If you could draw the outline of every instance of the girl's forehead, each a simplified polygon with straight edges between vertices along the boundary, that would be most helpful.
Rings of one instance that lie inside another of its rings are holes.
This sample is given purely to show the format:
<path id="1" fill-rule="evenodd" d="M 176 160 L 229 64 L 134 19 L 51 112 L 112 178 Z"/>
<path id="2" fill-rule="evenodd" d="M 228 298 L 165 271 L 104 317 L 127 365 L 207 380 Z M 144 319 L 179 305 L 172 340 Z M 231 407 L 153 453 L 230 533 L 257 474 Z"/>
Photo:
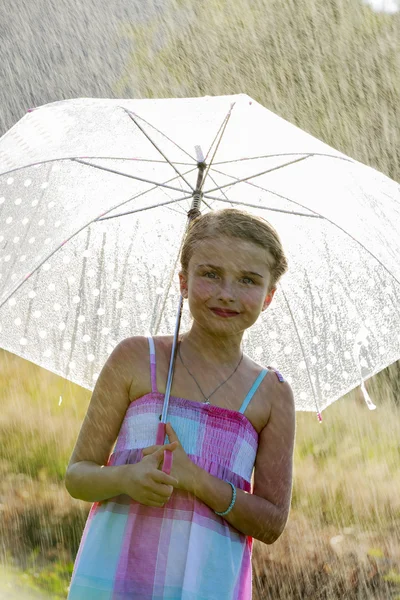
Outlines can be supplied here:
<path id="1" fill-rule="evenodd" d="M 201 264 L 210 264 L 222 266 L 235 266 L 238 268 L 249 268 L 250 264 L 253 265 L 263 266 L 267 269 L 271 259 L 270 255 L 266 249 L 251 241 L 238 238 L 222 237 L 203 240 L 195 246 L 190 262 L 194 266 Z"/>

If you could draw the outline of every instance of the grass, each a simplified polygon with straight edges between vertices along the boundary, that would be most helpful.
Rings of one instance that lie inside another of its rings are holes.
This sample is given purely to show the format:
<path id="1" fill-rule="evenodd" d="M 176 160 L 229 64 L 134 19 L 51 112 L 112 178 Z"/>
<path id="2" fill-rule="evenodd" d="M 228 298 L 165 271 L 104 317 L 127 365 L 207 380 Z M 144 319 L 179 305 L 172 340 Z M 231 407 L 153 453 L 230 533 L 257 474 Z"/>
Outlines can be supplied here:
<path id="1" fill-rule="evenodd" d="M 327 599 L 343 597 L 347 599 L 400 598 L 400 473 L 398 469 L 400 450 L 400 407 L 394 398 L 398 383 L 398 370 L 394 365 L 368 382 L 368 389 L 379 408 L 371 412 L 352 392 L 323 412 L 323 423 L 319 424 L 314 413 L 297 413 L 297 422 L 292 503 L 290 516 L 285 532 L 274 545 L 266 546 L 256 541 L 254 548 L 254 597 L 258 600 L 300 598 Z M 8 442 L 0 447 L 1 563 L 19 568 L 28 582 L 56 598 L 65 598 L 79 542 L 90 505 L 70 498 L 63 485 L 65 470 L 90 398 L 89 392 L 5 351 L 0 351 L 0 377 L 2 393 L 2 412 L 0 418 L 0 437 Z"/>

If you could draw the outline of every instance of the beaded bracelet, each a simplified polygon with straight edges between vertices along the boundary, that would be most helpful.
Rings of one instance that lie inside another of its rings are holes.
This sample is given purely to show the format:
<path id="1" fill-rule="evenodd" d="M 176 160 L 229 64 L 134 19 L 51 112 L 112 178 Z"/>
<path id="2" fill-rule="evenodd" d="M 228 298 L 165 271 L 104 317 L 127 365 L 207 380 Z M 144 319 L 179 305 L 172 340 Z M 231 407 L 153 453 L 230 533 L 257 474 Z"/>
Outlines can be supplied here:
<path id="1" fill-rule="evenodd" d="M 229 481 L 227 480 L 223 480 L 225 481 L 231 485 L 233 494 L 232 495 L 232 499 L 228 509 L 223 512 L 220 512 L 214 511 L 216 515 L 223 516 L 229 513 L 233 507 L 235 503 L 236 499 L 236 489 L 234 485 Z"/>

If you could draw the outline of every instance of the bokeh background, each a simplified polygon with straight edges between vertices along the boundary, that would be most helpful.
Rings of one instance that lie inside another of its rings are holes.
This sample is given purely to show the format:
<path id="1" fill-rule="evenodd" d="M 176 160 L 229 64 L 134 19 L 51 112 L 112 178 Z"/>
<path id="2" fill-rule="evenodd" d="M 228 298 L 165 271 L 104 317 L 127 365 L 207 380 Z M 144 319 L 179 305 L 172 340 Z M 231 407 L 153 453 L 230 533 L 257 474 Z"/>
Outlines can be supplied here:
<path id="1" fill-rule="evenodd" d="M 304 0 L 300 3 L 293 0 L 181 0 L 96 2 L 92 0 L 2 0 L 0 7 L 0 136 L 32 107 L 62 99 L 78 97 L 135 98 L 156 97 L 178 97 L 246 93 L 271 110 L 334 147 L 400 181 L 400 6 L 396 0 Z M 321 425 L 313 413 L 297 413 L 297 423 L 292 504 L 288 525 L 280 539 L 272 546 L 254 543 L 254 599 L 400 599 L 400 374 L 398 362 L 366 382 L 368 390 L 378 408 L 371 413 L 356 389 L 325 411 Z M 90 398 L 89 392 L 0 349 L 0 598 L 65 598 L 89 504 L 72 499 L 63 486 L 65 470 Z"/>

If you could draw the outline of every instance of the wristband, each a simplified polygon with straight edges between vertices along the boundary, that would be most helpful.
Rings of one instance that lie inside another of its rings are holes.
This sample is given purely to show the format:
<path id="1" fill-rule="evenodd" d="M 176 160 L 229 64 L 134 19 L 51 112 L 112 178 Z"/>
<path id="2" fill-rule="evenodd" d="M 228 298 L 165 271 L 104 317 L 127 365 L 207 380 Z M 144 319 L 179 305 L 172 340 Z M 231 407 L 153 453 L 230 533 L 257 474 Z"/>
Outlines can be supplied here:
<path id="1" fill-rule="evenodd" d="M 233 507 L 235 503 L 236 499 L 236 489 L 234 485 L 229 481 L 227 480 L 223 480 L 225 481 L 230 484 L 230 485 L 232 488 L 232 499 L 228 509 L 223 512 L 220 512 L 214 511 L 216 515 L 223 516 L 229 513 Z"/>

